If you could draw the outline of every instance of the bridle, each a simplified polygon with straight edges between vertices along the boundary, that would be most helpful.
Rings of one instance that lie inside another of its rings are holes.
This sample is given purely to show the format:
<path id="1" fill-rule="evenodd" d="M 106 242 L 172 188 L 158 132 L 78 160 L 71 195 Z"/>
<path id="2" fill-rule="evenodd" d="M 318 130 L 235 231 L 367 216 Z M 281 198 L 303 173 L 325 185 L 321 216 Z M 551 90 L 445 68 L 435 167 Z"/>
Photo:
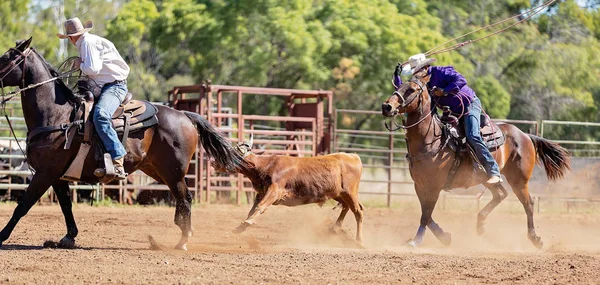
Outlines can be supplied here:
<path id="1" fill-rule="evenodd" d="M 419 92 L 414 92 L 406 98 L 401 94 L 398 90 L 394 91 L 393 96 L 397 96 L 402 103 L 395 109 L 405 108 L 411 104 L 418 96 L 419 100 L 419 112 L 421 115 L 423 114 L 422 95 L 426 88 L 425 84 L 421 80 L 417 78 L 413 77 L 408 83 L 412 82 L 417 84 L 420 88 Z M 431 112 L 427 112 L 427 114 L 421 118 L 415 123 L 408 126 L 405 125 L 405 119 L 402 120 L 402 124 L 398 124 L 394 119 L 396 115 L 389 119 L 391 123 L 392 121 L 395 128 L 390 127 L 386 121 L 384 126 L 390 131 L 396 131 L 400 129 L 404 129 L 405 130 L 413 127 L 419 124 L 423 121 L 428 117 L 431 116 Z"/>
<path id="2" fill-rule="evenodd" d="M 24 86 L 25 82 L 25 66 L 27 57 L 31 54 L 32 51 L 30 47 L 26 48 L 23 52 L 16 48 L 12 48 L 8 49 L 19 53 L 16 57 L 5 66 L 0 72 L 0 86 L 2 89 L 3 96 L 4 94 L 4 86 L 3 79 L 11 73 L 19 64 L 23 63 L 22 69 L 22 73 L 21 84 L 19 87 Z"/>
<path id="3" fill-rule="evenodd" d="M 2 90 L 2 99 L 0 103 L 2 105 L 16 96 L 20 94 L 27 90 L 36 88 L 42 85 L 61 79 L 73 77 L 70 75 L 80 70 L 77 67 L 43 81 L 25 86 L 25 66 L 27 57 L 33 52 L 35 55 L 39 56 L 34 49 L 29 47 L 22 52 L 15 48 L 8 49 L 15 51 L 19 53 L 17 57 L 7 64 L 7 66 L 0 70 L 0 87 Z M 3 79 L 11 73 L 21 62 L 23 63 L 22 70 L 23 70 L 22 74 L 21 83 L 16 90 L 6 93 L 4 91 L 4 84 Z M 72 59 L 70 57 L 67 61 Z"/>
<path id="4" fill-rule="evenodd" d="M 29 46 L 23 52 L 16 48 L 10 48 L 9 50 L 15 51 L 20 54 L 7 64 L 0 72 L 0 85 L 2 96 L 1 107 L 10 129 L 13 136 L 20 150 L 24 157 L 24 159 L 27 164 L 32 175 L 34 175 L 35 171 L 30 164 L 26 153 L 21 146 L 17 138 L 9 118 L 5 110 L 5 102 L 11 99 L 6 99 L 6 95 L 4 91 L 4 84 L 3 79 L 7 76 L 18 66 L 22 63 L 22 75 L 20 88 L 24 88 L 25 82 L 25 77 L 26 61 L 27 57 L 31 54 L 32 50 Z"/>
<path id="5" fill-rule="evenodd" d="M 13 136 L 27 163 L 28 163 L 30 172 L 33 175 L 35 171 L 30 164 L 26 153 L 19 143 L 5 108 L 5 103 L 19 94 L 24 94 L 23 92 L 30 89 L 36 88 L 40 86 L 59 79 L 73 72 L 73 70 L 66 73 L 25 87 L 25 82 L 26 60 L 32 52 L 39 56 L 32 48 L 28 47 L 23 51 L 21 51 L 17 48 L 10 48 L 9 51 L 18 52 L 18 55 L 12 60 L 5 67 L 0 70 L 0 87 L 2 95 L 2 100 L 0 100 L 0 107 L 2 111 Z M 4 93 L 4 84 L 3 80 L 17 67 L 21 64 L 22 62 L 22 74 L 21 83 L 16 90 L 8 93 Z M 67 130 L 73 125 L 77 125 L 79 122 L 69 122 L 71 123 L 66 123 L 59 126 L 40 127 L 28 133 L 28 140 L 31 138 L 33 133 L 37 133 L 61 130 Z"/>

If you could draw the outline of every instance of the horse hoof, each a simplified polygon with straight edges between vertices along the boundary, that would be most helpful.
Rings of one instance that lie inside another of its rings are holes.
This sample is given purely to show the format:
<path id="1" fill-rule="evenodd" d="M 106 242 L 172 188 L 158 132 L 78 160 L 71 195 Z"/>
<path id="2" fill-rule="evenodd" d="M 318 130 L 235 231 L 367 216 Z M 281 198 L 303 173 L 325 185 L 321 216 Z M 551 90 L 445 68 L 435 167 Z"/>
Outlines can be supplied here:
<path id="1" fill-rule="evenodd" d="M 529 237 L 530 240 L 537 249 L 542 249 L 544 244 L 542 240 L 541 241 L 541 237 L 537 236 L 532 236 L 534 237 Z"/>
<path id="2" fill-rule="evenodd" d="M 449 246 L 450 245 L 452 241 L 451 234 L 447 232 L 445 233 L 444 233 L 438 238 L 441 243 L 445 246 Z"/>
<path id="3" fill-rule="evenodd" d="M 177 244 L 179 245 L 175 246 L 175 249 L 178 250 L 187 251 L 188 249 L 187 250 L 187 245 L 185 244 Z"/>
<path id="4" fill-rule="evenodd" d="M 57 246 L 58 248 L 69 249 L 75 248 L 75 239 L 70 237 L 64 236 L 59 242 Z"/>
<path id="5" fill-rule="evenodd" d="M 412 240 L 408 240 L 406 244 L 408 247 L 415 248 L 418 246 L 417 242 L 415 242 L 415 241 L 411 239 Z"/>
<path id="6" fill-rule="evenodd" d="M 237 228 L 232 231 L 235 234 L 239 234 L 245 231 L 251 225 L 243 221 Z"/>
<path id="7" fill-rule="evenodd" d="M 484 234 L 486 230 L 486 226 L 483 224 L 478 224 L 476 228 L 477 234 L 478 235 L 480 236 Z"/>

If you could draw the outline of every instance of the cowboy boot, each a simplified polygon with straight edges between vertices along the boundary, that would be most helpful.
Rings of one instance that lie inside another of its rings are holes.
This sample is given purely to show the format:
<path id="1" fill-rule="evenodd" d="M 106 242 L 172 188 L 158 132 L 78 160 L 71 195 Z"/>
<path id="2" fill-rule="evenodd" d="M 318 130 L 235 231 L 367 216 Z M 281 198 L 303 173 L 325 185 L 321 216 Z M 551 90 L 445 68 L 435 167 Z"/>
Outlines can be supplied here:
<path id="1" fill-rule="evenodd" d="M 503 182 L 500 176 L 492 175 L 494 176 L 490 176 L 488 180 L 484 183 L 487 185 L 493 185 L 498 184 Z"/>
<path id="2" fill-rule="evenodd" d="M 128 175 L 125 171 L 123 166 L 124 158 L 125 157 L 120 157 L 122 158 L 114 159 L 112 160 L 115 172 L 115 179 L 122 180 L 126 179 Z"/>

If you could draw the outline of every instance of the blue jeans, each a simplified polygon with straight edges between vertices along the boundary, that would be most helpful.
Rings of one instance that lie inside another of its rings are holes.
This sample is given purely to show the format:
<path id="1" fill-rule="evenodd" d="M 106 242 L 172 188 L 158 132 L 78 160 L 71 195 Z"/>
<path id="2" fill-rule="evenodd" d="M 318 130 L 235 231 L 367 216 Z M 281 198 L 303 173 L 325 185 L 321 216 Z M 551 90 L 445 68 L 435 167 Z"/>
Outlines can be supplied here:
<path id="1" fill-rule="evenodd" d="M 480 132 L 480 124 L 482 109 L 480 100 L 475 97 L 468 108 L 468 113 L 463 117 L 464 122 L 466 139 L 468 144 L 473 148 L 480 162 L 484 167 L 489 177 L 490 176 L 500 176 L 499 166 L 488 149 L 483 142 Z"/>
<path id="2" fill-rule="evenodd" d="M 124 99 L 128 91 L 126 83 L 109 83 L 104 85 L 100 96 L 94 107 L 93 119 L 97 134 L 102 142 L 108 153 L 110 153 L 112 159 L 117 159 L 126 155 L 126 151 L 119 139 L 117 134 L 112 125 L 112 116 Z"/>

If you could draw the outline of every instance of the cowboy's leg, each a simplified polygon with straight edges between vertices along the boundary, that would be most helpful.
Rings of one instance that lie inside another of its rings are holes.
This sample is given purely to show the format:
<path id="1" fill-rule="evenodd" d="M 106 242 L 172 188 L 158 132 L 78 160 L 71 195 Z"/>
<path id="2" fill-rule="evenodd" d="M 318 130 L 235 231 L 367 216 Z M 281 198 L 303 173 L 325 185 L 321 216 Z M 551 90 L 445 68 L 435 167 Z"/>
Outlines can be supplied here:
<path id="1" fill-rule="evenodd" d="M 126 153 L 126 151 L 119 139 L 116 132 L 112 126 L 112 122 L 111 117 L 124 99 L 127 93 L 127 87 L 124 83 L 120 83 L 103 87 L 103 89 L 99 99 L 95 105 L 93 118 L 95 127 L 99 137 L 107 150 L 110 154 L 112 159 L 122 158 Z"/>
<path id="2" fill-rule="evenodd" d="M 466 138 L 468 143 L 475 151 L 478 158 L 483 165 L 489 177 L 495 176 L 500 177 L 499 166 L 485 145 L 480 134 L 480 127 L 481 105 L 480 100 L 475 98 L 469 107 L 469 111 L 464 120 Z"/>

